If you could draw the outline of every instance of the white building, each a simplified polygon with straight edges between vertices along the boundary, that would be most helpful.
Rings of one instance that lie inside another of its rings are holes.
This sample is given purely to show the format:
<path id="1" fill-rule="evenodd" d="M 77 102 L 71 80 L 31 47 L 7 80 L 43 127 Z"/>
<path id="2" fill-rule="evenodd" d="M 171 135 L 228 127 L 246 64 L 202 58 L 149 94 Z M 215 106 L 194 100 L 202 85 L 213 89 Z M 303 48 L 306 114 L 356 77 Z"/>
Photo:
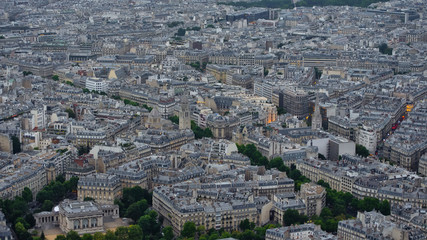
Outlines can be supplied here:
<path id="1" fill-rule="evenodd" d="M 46 115 L 46 106 L 42 106 L 44 107 L 38 109 L 32 110 L 30 112 L 32 116 L 31 121 L 31 129 L 37 128 L 41 129 L 45 128 L 47 122 Z"/>
<path id="2" fill-rule="evenodd" d="M 364 125 L 360 130 L 359 128 L 359 132 L 357 140 L 358 144 L 362 145 L 369 150 L 370 153 L 375 153 L 377 145 L 377 136 L 376 131 L 371 128 Z"/>
<path id="3" fill-rule="evenodd" d="M 92 91 L 105 92 L 107 91 L 107 87 L 108 85 L 105 81 L 98 78 L 89 78 L 86 80 L 86 84 L 85 86 L 88 90 Z"/>

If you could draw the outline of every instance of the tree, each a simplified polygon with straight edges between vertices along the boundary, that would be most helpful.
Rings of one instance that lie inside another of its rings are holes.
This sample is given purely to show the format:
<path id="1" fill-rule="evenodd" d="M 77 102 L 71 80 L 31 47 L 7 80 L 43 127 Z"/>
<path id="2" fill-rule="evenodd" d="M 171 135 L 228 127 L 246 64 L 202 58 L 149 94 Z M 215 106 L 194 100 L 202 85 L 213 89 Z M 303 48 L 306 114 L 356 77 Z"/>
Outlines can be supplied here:
<path id="1" fill-rule="evenodd" d="M 193 238 L 195 235 L 196 230 L 196 226 L 194 222 L 189 221 L 184 224 L 183 229 L 181 232 L 181 236 L 184 237 L 189 238 Z"/>
<path id="2" fill-rule="evenodd" d="M 320 180 L 316 183 L 319 185 L 325 188 L 329 188 L 330 190 L 330 186 L 329 183 L 324 182 L 324 180 Z"/>
<path id="3" fill-rule="evenodd" d="M 18 237 L 18 239 L 22 240 L 26 240 L 31 239 L 31 237 L 27 230 L 21 222 L 19 222 L 15 224 L 15 232 Z"/>
<path id="4" fill-rule="evenodd" d="M 46 238 L 43 230 L 40 237 L 40 240 L 45 240 Z"/>
<path id="5" fill-rule="evenodd" d="M 383 201 L 379 204 L 378 209 L 382 214 L 388 216 L 386 215 L 390 215 L 390 202 L 389 204 L 388 200 L 385 200 Z"/>
<path id="6" fill-rule="evenodd" d="M 83 235 L 81 239 L 84 240 L 93 240 L 93 236 L 90 234 L 86 234 L 88 233 L 84 234 Z"/>
<path id="7" fill-rule="evenodd" d="M 244 219 L 246 220 L 241 221 L 239 225 L 239 228 L 243 231 L 248 230 L 246 229 L 252 230 L 255 226 L 255 225 L 252 221 L 251 223 L 248 219 Z"/>
<path id="8" fill-rule="evenodd" d="M 362 145 L 358 144 L 356 144 L 356 154 L 362 156 L 362 157 L 366 157 L 370 155 L 369 150 L 365 149 L 367 148 Z"/>
<path id="9" fill-rule="evenodd" d="M 174 236 L 173 230 L 171 226 L 166 226 L 168 227 L 163 228 L 162 232 L 163 234 L 163 238 L 166 240 L 171 240 L 175 237 Z"/>
<path id="10" fill-rule="evenodd" d="M 67 113 L 68 113 L 69 118 L 71 118 L 75 119 L 76 117 L 76 115 L 72 109 L 68 108 L 64 111 Z"/>
<path id="11" fill-rule="evenodd" d="M 316 67 L 314 67 L 315 73 L 315 77 L 316 79 L 320 79 L 322 74 L 322 70 L 320 70 Z"/>
<path id="12" fill-rule="evenodd" d="M 54 205 L 54 203 L 50 200 L 44 200 L 42 207 L 42 211 L 51 211 Z"/>
<path id="13" fill-rule="evenodd" d="M 67 240 L 81 240 L 80 236 L 79 235 L 76 231 L 69 231 L 66 236 L 67 238 Z"/>
<path id="14" fill-rule="evenodd" d="M 22 193 L 22 198 L 27 202 L 31 202 L 33 199 L 33 195 L 31 190 L 27 187 L 25 187 Z"/>
<path id="15" fill-rule="evenodd" d="M 90 197 L 85 197 L 83 201 L 94 201 L 96 200 Z"/>
<path id="16" fill-rule="evenodd" d="M 81 155 L 89 153 L 91 149 L 89 146 L 85 146 L 81 145 L 78 147 L 78 155 L 81 156 Z"/>
<path id="17" fill-rule="evenodd" d="M 129 240 L 141 240 L 143 236 L 143 234 L 142 230 L 139 225 L 132 225 L 128 227 L 128 232 Z"/>
<path id="18" fill-rule="evenodd" d="M 267 68 L 264 68 L 264 77 L 268 75 L 269 71 Z"/>
<path id="19" fill-rule="evenodd" d="M 93 236 L 93 240 L 104 240 L 104 235 L 100 232 L 96 232 Z"/>
<path id="20" fill-rule="evenodd" d="M 66 180 L 63 174 L 58 175 L 55 179 L 55 181 L 62 183 L 64 183 Z"/>
<path id="21" fill-rule="evenodd" d="M 19 138 L 15 136 L 11 136 L 13 150 L 13 154 L 15 154 L 21 152 L 21 144 Z"/>
<path id="22" fill-rule="evenodd" d="M 107 230 L 107 231 L 104 237 L 104 240 L 117 240 L 117 238 L 114 232 L 110 230 Z"/>
<path id="23" fill-rule="evenodd" d="M 293 209 L 289 209 L 287 210 L 286 210 L 284 215 L 283 218 L 284 224 L 285 226 L 289 226 L 293 224 L 302 224 L 308 220 L 307 216 L 303 215 L 300 215 L 298 211 Z"/>
<path id="24" fill-rule="evenodd" d="M 284 165 L 283 161 L 281 157 L 276 157 L 272 159 L 271 159 L 269 164 L 270 168 L 276 168 L 278 169 Z"/>
<path id="25" fill-rule="evenodd" d="M 278 115 L 282 115 L 287 113 L 285 109 L 280 107 L 276 107 L 277 109 L 277 113 Z"/>
<path id="26" fill-rule="evenodd" d="M 52 80 L 57 81 L 59 81 L 59 76 L 57 75 L 53 75 L 52 78 Z"/>
<path id="27" fill-rule="evenodd" d="M 386 43 L 382 43 L 384 44 L 379 45 L 378 50 L 379 48 L 379 52 L 383 54 L 392 55 L 393 48 L 389 48 L 387 44 Z"/>
<path id="28" fill-rule="evenodd" d="M 175 115 L 170 117 L 169 116 L 169 120 L 176 124 L 179 124 L 179 117 Z"/>
<path id="29" fill-rule="evenodd" d="M 115 234 L 118 240 L 128 240 L 129 238 L 129 236 L 128 229 L 129 228 L 121 226 L 123 227 L 119 227 L 115 230 Z"/>
<path id="30" fill-rule="evenodd" d="M 137 202 L 131 204 L 127 209 L 125 215 L 128 218 L 130 218 L 136 222 L 144 213 L 148 208 L 148 204 L 146 200 L 144 199 Z"/>
<path id="31" fill-rule="evenodd" d="M 23 71 L 23 75 L 26 76 L 34 74 L 30 71 Z"/>
<path id="32" fill-rule="evenodd" d="M 57 235 L 55 239 L 56 240 L 67 240 L 67 238 L 63 235 Z"/>
<path id="33" fill-rule="evenodd" d="M 182 28 L 179 28 L 176 34 L 174 35 L 179 36 L 185 36 L 186 30 Z"/>

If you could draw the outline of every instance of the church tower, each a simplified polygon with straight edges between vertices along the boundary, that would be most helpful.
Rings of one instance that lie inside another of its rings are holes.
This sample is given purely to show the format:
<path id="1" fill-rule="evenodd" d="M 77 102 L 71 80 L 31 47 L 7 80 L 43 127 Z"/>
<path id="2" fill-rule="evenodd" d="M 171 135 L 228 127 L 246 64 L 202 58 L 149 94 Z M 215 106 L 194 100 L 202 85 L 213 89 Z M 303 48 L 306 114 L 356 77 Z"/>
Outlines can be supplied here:
<path id="1" fill-rule="evenodd" d="M 317 92 L 316 94 L 315 109 L 313 114 L 312 117 L 312 130 L 320 130 L 322 127 L 322 119 L 320 111 L 319 102 L 319 97 Z"/>
<path id="2" fill-rule="evenodd" d="M 179 113 L 179 129 L 182 130 L 187 129 L 191 129 L 191 125 L 190 110 L 187 96 L 184 96 L 181 103 L 181 109 Z"/>

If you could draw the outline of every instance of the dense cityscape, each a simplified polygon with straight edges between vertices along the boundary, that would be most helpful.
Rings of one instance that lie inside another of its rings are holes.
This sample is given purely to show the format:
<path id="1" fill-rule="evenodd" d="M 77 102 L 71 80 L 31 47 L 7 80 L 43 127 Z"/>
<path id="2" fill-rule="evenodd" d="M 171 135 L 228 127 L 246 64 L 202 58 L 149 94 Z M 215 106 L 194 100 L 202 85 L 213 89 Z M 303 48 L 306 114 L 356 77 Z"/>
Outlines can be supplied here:
<path id="1" fill-rule="evenodd" d="M 427 0 L 85 0 L 84 0 L 0 0 L 0 240 L 263 240 L 427 240 Z"/>

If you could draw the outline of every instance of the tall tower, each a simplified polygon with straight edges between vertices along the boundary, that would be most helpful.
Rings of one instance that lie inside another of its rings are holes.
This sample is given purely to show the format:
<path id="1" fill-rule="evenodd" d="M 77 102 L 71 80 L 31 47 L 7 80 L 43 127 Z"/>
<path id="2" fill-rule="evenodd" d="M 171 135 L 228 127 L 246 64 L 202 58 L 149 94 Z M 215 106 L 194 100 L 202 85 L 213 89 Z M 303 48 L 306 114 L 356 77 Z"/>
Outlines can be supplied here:
<path id="1" fill-rule="evenodd" d="M 312 118 L 312 126 L 311 126 L 313 130 L 318 130 L 322 128 L 322 120 L 319 105 L 319 97 L 317 92 L 316 94 L 315 109 Z"/>
<path id="2" fill-rule="evenodd" d="M 182 98 L 181 109 L 179 113 L 179 129 L 182 130 L 187 129 L 191 129 L 190 108 L 189 110 L 189 108 L 188 99 L 186 95 Z"/>

